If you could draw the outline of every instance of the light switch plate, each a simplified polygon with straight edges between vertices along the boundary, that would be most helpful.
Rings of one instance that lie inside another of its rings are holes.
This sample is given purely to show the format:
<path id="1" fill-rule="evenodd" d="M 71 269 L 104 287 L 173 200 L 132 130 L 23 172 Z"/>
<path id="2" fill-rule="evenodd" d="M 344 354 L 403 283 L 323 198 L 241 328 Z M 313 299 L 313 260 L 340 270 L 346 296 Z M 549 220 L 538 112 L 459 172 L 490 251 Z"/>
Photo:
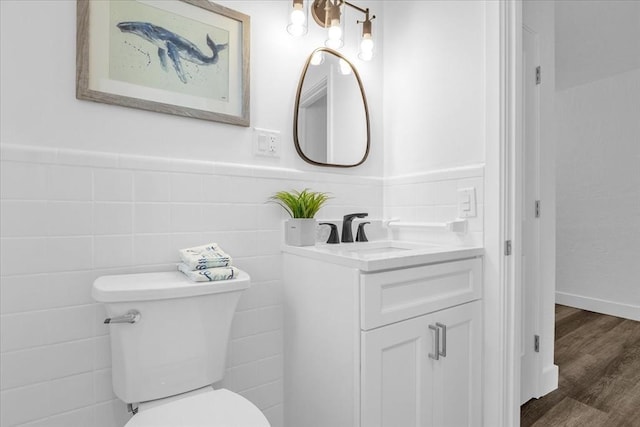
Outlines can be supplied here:
<path id="1" fill-rule="evenodd" d="M 458 189 L 458 218 L 468 218 L 477 216 L 476 199 L 476 194 L 475 187 L 466 188 Z"/>

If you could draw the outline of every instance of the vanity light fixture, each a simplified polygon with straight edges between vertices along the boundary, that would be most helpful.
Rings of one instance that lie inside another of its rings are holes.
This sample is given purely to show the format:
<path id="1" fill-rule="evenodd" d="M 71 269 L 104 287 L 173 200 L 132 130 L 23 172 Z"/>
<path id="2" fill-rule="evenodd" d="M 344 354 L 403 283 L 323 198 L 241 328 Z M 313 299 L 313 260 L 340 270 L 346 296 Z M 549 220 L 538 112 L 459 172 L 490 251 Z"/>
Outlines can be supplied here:
<path id="1" fill-rule="evenodd" d="M 325 46 L 334 49 L 338 49 L 344 46 L 343 36 L 344 32 L 344 20 L 340 20 L 344 3 L 339 0 L 324 0 L 324 20 L 321 25 L 328 29 L 327 38 L 325 42 Z M 313 8 L 314 18 L 316 18 L 316 1 L 314 1 Z M 316 22 L 320 23 L 317 18 Z"/>
<path id="2" fill-rule="evenodd" d="M 294 36 L 300 36 L 306 34 L 307 30 L 307 11 L 303 0 L 293 0 L 293 8 L 290 15 L 290 22 L 287 27 L 287 31 Z"/>
<path id="3" fill-rule="evenodd" d="M 374 48 L 374 44 L 372 36 L 372 20 L 375 19 L 375 15 L 370 16 L 370 12 L 369 8 L 362 8 L 344 0 L 307 0 L 312 4 L 310 5 L 312 18 L 318 25 L 328 30 L 327 38 L 325 42 L 326 46 L 333 49 L 340 49 L 344 44 L 344 33 L 345 19 L 341 19 L 344 11 L 344 7 L 348 6 L 364 14 L 365 17 L 363 21 L 358 20 L 357 23 L 363 25 L 362 37 L 358 56 L 361 60 L 368 61 L 373 58 Z M 307 12 L 304 0 L 293 0 L 290 23 L 287 28 L 288 32 L 295 36 L 302 35 L 307 32 Z"/>
<path id="4" fill-rule="evenodd" d="M 356 21 L 363 24 L 363 31 L 358 56 L 361 60 L 368 61 L 372 59 L 373 55 L 374 43 L 372 37 L 372 25 L 371 21 L 376 17 L 369 17 L 369 9 L 366 9 L 365 14 L 365 21 Z"/>

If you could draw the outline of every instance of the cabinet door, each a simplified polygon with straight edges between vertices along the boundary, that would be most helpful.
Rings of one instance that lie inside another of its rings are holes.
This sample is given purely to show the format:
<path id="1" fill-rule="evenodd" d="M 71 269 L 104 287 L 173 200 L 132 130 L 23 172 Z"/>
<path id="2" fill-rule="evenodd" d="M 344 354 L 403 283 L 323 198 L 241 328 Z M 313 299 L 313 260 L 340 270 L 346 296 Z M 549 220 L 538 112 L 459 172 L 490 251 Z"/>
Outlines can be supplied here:
<path id="1" fill-rule="evenodd" d="M 361 427 L 470 427 L 482 425 L 481 412 L 481 356 L 482 352 L 481 329 L 481 301 L 476 301 L 362 333 Z M 435 337 L 437 328 L 439 339 L 437 348 Z M 434 353 L 439 353 L 436 361 Z"/>
<path id="2" fill-rule="evenodd" d="M 370 331 L 362 333 L 361 402 L 361 426 L 372 427 L 428 427 L 435 426 L 431 406 L 433 398 L 433 377 L 435 360 L 428 357 L 428 353 L 436 351 L 434 347 L 434 330 L 429 328 L 431 317 L 427 315 L 390 325 Z"/>
<path id="3" fill-rule="evenodd" d="M 433 319 L 440 328 L 440 343 L 441 355 L 435 365 L 434 376 L 434 424 L 439 427 L 469 427 L 482 425 L 481 412 L 481 359 L 482 355 L 481 322 L 481 302 L 477 301 L 441 311 L 433 314 Z"/>

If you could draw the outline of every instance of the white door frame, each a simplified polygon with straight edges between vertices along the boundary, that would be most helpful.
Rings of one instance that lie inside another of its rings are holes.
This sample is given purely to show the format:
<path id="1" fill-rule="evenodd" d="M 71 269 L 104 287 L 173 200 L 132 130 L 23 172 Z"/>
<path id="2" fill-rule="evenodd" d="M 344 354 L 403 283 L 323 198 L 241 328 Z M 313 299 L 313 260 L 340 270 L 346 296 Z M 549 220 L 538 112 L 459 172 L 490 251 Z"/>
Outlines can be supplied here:
<path id="1" fill-rule="evenodd" d="M 484 308 L 485 312 L 484 339 L 484 427 L 518 427 L 520 423 L 520 347 L 521 315 L 518 309 L 518 299 L 521 291 L 518 277 L 520 266 L 518 260 L 520 256 L 519 246 L 521 231 L 515 194 L 517 144 L 521 135 L 521 116 L 522 0 L 503 0 L 499 2 L 486 2 L 487 30 L 487 116 L 485 190 L 485 281 Z M 509 239 L 512 243 L 511 255 L 505 255 L 505 243 Z M 491 46 L 499 45 L 496 53 Z"/>
<path id="2" fill-rule="evenodd" d="M 523 117 L 522 112 L 522 61 L 523 43 L 522 39 L 523 13 L 522 0 L 507 0 L 500 3 L 504 9 L 504 39 L 501 44 L 501 50 L 503 54 L 503 73 L 501 92 L 504 91 L 501 97 L 502 104 L 500 120 L 503 135 L 501 139 L 505 149 L 504 166 L 505 173 L 504 194 L 505 217 L 503 227 L 506 239 L 512 241 L 512 254 L 506 257 L 504 273 L 505 285 L 505 324 L 503 330 L 506 346 L 506 355 L 505 376 L 507 383 L 507 393 L 505 413 L 505 426 L 519 427 L 520 423 L 520 402 L 521 362 L 520 358 L 522 314 L 518 304 L 518 297 L 522 294 L 521 281 L 521 251 L 522 231 L 521 220 L 522 214 L 518 196 L 519 192 L 517 175 L 522 172 L 518 166 L 518 160 L 521 155 L 519 150 L 521 146 Z"/>

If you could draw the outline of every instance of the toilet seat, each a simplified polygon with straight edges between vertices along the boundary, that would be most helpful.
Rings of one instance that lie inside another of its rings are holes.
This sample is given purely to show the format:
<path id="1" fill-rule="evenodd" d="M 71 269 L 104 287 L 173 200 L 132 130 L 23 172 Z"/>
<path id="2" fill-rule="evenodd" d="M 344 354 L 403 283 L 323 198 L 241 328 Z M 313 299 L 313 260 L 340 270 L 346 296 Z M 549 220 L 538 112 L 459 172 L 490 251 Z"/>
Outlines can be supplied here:
<path id="1" fill-rule="evenodd" d="M 242 396 L 225 389 L 212 390 L 155 406 L 142 410 L 132 417 L 125 427 L 269 427 L 268 421 L 258 408 Z"/>

